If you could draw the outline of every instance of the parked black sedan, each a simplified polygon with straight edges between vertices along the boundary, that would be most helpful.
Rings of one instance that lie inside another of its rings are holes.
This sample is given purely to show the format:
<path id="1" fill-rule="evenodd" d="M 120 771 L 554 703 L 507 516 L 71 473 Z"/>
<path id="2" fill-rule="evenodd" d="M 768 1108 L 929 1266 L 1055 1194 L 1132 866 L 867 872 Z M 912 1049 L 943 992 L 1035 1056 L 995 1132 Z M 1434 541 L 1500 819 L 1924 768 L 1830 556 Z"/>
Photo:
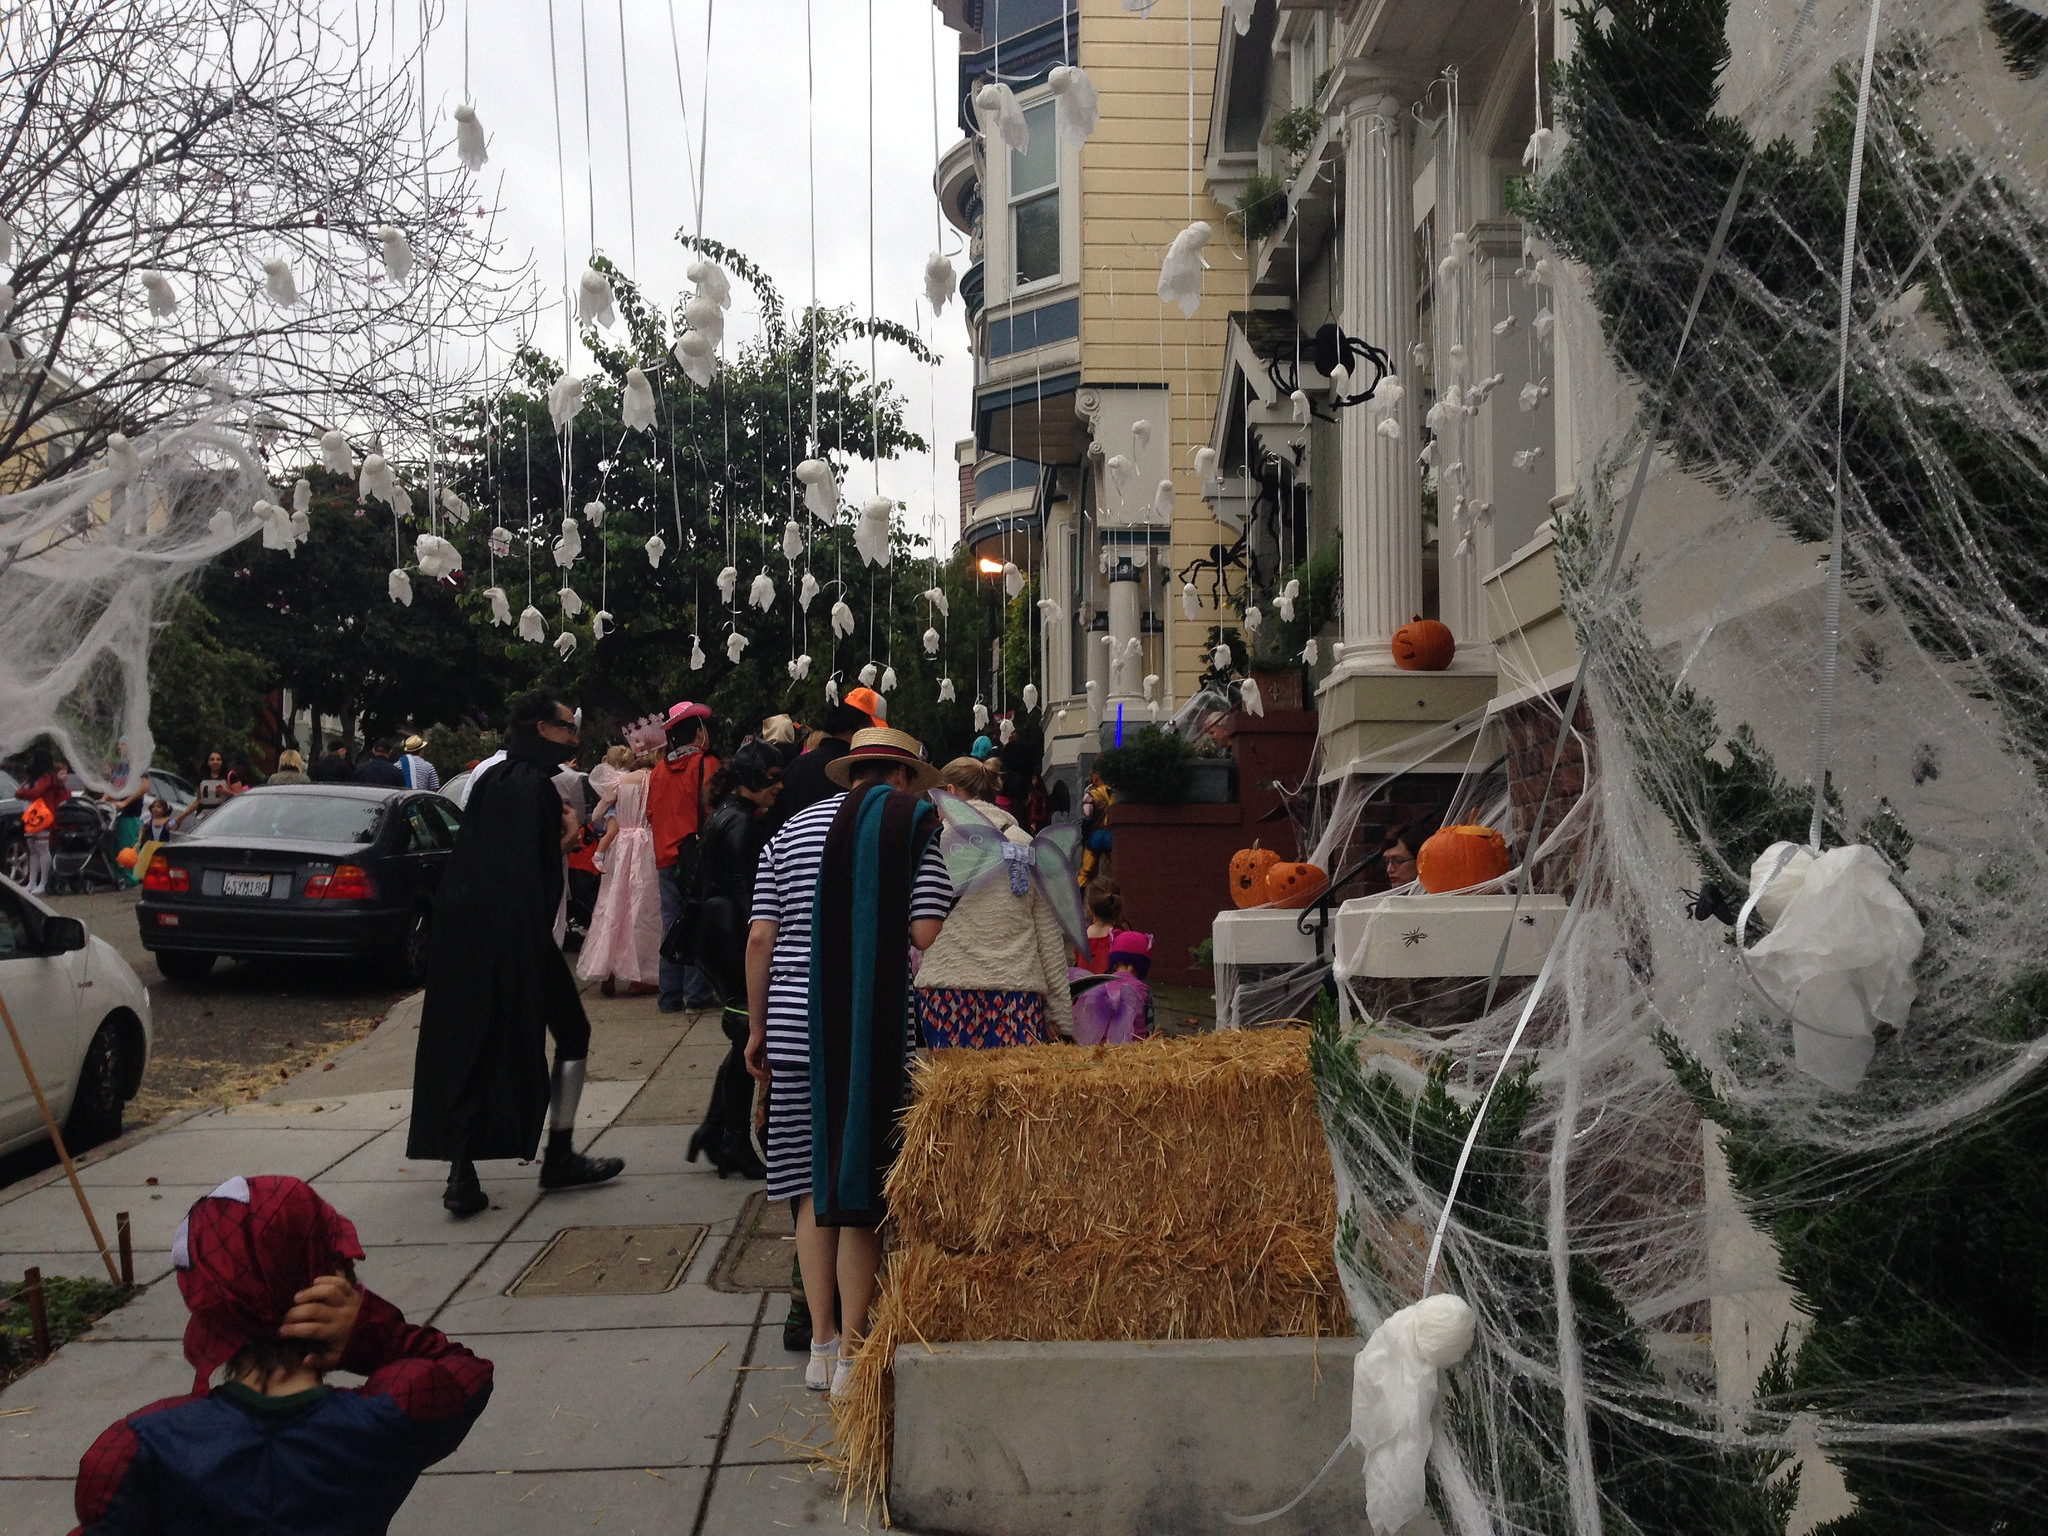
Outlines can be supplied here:
<path id="1" fill-rule="evenodd" d="M 442 795 L 365 785 L 313 784 L 257 788 L 241 794 L 156 851 L 147 868 L 137 909 L 141 940 L 167 978 L 190 981 L 206 976 L 217 957 L 374 958 L 387 961 L 409 982 L 424 978 L 431 921 L 431 900 L 453 847 L 462 812 Z"/>

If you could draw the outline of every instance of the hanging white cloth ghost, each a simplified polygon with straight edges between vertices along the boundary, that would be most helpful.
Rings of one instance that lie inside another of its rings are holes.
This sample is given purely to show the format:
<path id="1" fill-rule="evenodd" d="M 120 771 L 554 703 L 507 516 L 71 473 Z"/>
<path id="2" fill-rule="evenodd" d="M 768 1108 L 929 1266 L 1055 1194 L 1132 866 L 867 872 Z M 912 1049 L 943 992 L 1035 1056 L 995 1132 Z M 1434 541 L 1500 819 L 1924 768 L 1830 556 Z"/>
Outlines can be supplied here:
<path id="1" fill-rule="evenodd" d="M 658 533 L 650 535 L 643 546 L 651 567 L 658 569 L 667 549 L 665 542 Z"/>
<path id="2" fill-rule="evenodd" d="M 1333 641 L 1332 648 L 1333 662 L 1341 663 L 1345 654 L 1345 646 L 1343 641 Z"/>
<path id="3" fill-rule="evenodd" d="M 889 544 L 890 522 L 895 504 L 890 498 L 877 496 L 869 498 L 863 503 L 862 512 L 855 529 L 854 542 L 865 563 L 870 566 L 886 566 L 889 562 Z"/>
<path id="4" fill-rule="evenodd" d="M 1182 605 L 1185 617 L 1191 621 L 1198 619 L 1200 610 L 1200 599 L 1195 585 L 1189 581 L 1184 583 L 1181 594 Z"/>
<path id="5" fill-rule="evenodd" d="M 852 611 L 846 602 L 842 598 L 833 604 L 830 611 L 830 623 L 835 636 L 842 637 L 850 636 L 855 628 L 855 620 Z"/>
<path id="6" fill-rule="evenodd" d="M 1304 390 L 1297 389 L 1290 394 L 1292 406 L 1292 419 L 1295 424 L 1307 424 L 1312 418 L 1312 405 L 1308 396 Z"/>
<path id="7" fill-rule="evenodd" d="M 559 568 L 566 569 L 573 565 L 580 554 L 582 547 L 580 528 L 574 516 L 564 516 L 560 526 L 560 536 L 553 542 L 552 555 Z"/>
<path id="8" fill-rule="evenodd" d="M 1300 594 L 1300 581 L 1291 577 L 1276 600 L 1276 607 L 1283 622 L 1292 623 L 1295 617 L 1295 606 Z"/>
<path id="9" fill-rule="evenodd" d="M 275 304 L 288 307 L 299 305 L 300 298 L 292 268 L 286 258 L 279 256 L 268 259 L 264 264 L 266 293 Z"/>
<path id="10" fill-rule="evenodd" d="M 566 430 L 579 412 L 583 404 L 584 380 L 576 375 L 564 374 L 551 385 L 548 392 L 548 404 L 552 424 L 557 433 Z"/>
<path id="11" fill-rule="evenodd" d="M 693 633 L 691 655 L 689 664 L 691 670 L 701 670 L 706 664 L 706 656 L 702 648 L 699 637 Z"/>
<path id="12" fill-rule="evenodd" d="M 460 571 L 462 563 L 460 551 L 447 539 L 429 533 L 417 535 L 415 542 L 415 558 L 422 575 L 434 580 L 450 577 Z"/>
<path id="13" fill-rule="evenodd" d="M 859 670 L 858 676 L 860 684 L 864 687 L 873 688 L 878 678 L 878 665 L 871 660 Z"/>
<path id="14" fill-rule="evenodd" d="M 898 684 L 897 676 L 892 666 L 884 665 L 877 686 L 882 694 L 886 695 L 894 690 Z"/>
<path id="15" fill-rule="evenodd" d="M 1378 423 L 1375 430 L 1378 435 L 1389 440 L 1397 440 L 1401 435 L 1399 422 L 1396 418 L 1389 416 Z"/>
<path id="16" fill-rule="evenodd" d="M 175 292 L 168 278 L 162 272 L 146 271 L 140 274 L 140 279 L 145 290 L 150 318 L 155 319 L 170 318 L 176 314 L 178 306 Z"/>
<path id="17" fill-rule="evenodd" d="M 1531 329 L 1540 340 L 1548 341 L 1554 328 L 1554 317 L 1547 305 L 1537 311 L 1531 323 Z"/>
<path id="18" fill-rule="evenodd" d="M 687 331 L 678 337 L 671 349 L 672 355 L 687 376 L 701 387 L 708 387 L 716 375 L 717 363 L 715 346 L 703 332 Z"/>
<path id="19" fill-rule="evenodd" d="M 804 551 L 804 541 L 801 526 L 794 520 L 786 520 L 781 546 L 786 561 L 792 563 Z"/>
<path id="20" fill-rule="evenodd" d="M 981 700 L 977 699 L 973 706 L 973 716 L 974 726 L 977 731 L 982 731 L 987 728 L 990 718 L 989 710 Z"/>
<path id="21" fill-rule="evenodd" d="M 773 581 L 765 569 L 756 575 L 751 584 L 748 602 L 764 613 L 771 609 L 775 601 L 776 591 Z"/>
<path id="22" fill-rule="evenodd" d="M 806 653 L 793 658 L 787 665 L 788 674 L 792 681 L 802 682 L 806 679 L 812 664 L 812 658 Z"/>
<path id="23" fill-rule="evenodd" d="M 453 116 L 457 126 L 457 147 L 458 159 L 464 169 L 473 173 L 481 169 L 488 159 L 485 132 L 472 107 L 461 103 L 454 108 Z"/>
<path id="24" fill-rule="evenodd" d="M 716 578 L 716 584 L 723 602 L 729 605 L 734 601 L 738 576 L 736 566 L 728 565 L 720 570 Z"/>
<path id="25" fill-rule="evenodd" d="M 1201 304 L 1203 274 L 1207 264 L 1201 253 L 1212 234 L 1209 224 L 1198 219 L 1175 236 L 1162 262 L 1157 288 L 1158 297 L 1162 303 L 1178 303 L 1184 318 L 1191 318 Z"/>
<path id="26" fill-rule="evenodd" d="M 1130 428 L 1134 446 L 1134 457 L 1142 457 L 1149 446 L 1153 435 L 1152 423 L 1147 419 L 1140 418 L 1133 421 Z"/>
<path id="27" fill-rule="evenodd" d="M 950 618 L 950 608 L 948 596 L 941 587 L 935 586 L 920 593 L 920 597 L 934 608 L 941 617 Z"/>
<path id="28" fill-rule="evenodd" d="M 1021 691 L 1021 696 L 1026 710 L 1034 710 L 1038 708 L 1040 696 L 1039 691 L 1035 683 L 1027 682 Z"/>
<path id="29" fill-rule="evenodd" d="M 1014 599 L 1021 593 L 1025 584 L 1025 579 L 1021 571 L 1014 562 L 1005 562 L 1002 573 L 1006 598 Z"/>
<path id="30" fill-rule="evenodd" d="M 330 429 L 322 434 L 319 440 L 323 467 L 331 473 L 345 477 L 351 477 L 355 474 L 356 468 L 346 434 L 338 429 Z"/>
<path id="31" fill-rule="evenodd" d="M 617 322 L 612 286 L 604 275 L 593 268 L 586 268 L 578 279 L 577 312 L 579 323 L 593 324 L 609 329 Z"/>
<path id="32" fill-rule="evenodd" d="M 1214 649 L 1212 656 L 1212 668 L 1218 672 L 1228 672 L 1234 663 L 1231 648 L 1227 643 L 1220 643 Z"/>
<path id="33" fill-rule="evenodd" d="M 497 526 L 492 529 L 487 537 L 487 543 L 490 554 L 498 558 L 503 558 L 509 555 L 513 536 L 510 530 L 502 526 Z"/>
<path id="34" fill-rule="evenodd" d="M 941 677 L 938 693 L 938 701 L 942 703 L 956 702 L 956 692 L 952 680 L 948 677 Z"/>
<path id="35" fill-rule="evenodd" d="M 929 306 L 935 316 L 941 312 L 957 290 L 957 274 L 951 261 L 940 252 L 934 251 L 928 256 L 924 271 L 924 290 Z"/>
<path id="36" fill-rule="evenodd" d="M 1254 716 L 1263 718 L 1265 712 L 1261 692 L 1255 680 L 1247 676 L 1240 685 L 1242 707 L 1248 713 Z"/>
<path id="37" fill-rule="evenodd" d="M 267 550 L 296 550 L 288 515 L 284 508 L 266 500 L 258 499 L 251 508 L 261 530 L 261 547 Z"/>
<path id="38" fill-rule="evenodd" d="M 530 604 L 522 610 L 518 620 L 517 631 L 521 639 L 529 642 L 538 643 L 545 639 L 545 619 L 538 608 Z"/>
<path id="39" fill-rule="evenodd" d="M 1548 388 L 1533 381 L 1524 384 L 1518 393 L 1517 401 L 1519 410 L 1524 413 L 1534 412 L 1549 392 Z"/>
<path id="40" fill-rule="evenodd" d="M 359 495 L 373 496 L 385 502 L 397 515 L 409 515 L 412 509 L 409 495 L 400 487 L 393 472 L 381 454 L 371 453 L 363 461 L 359 485 Z"/>
<path id="41" fill-rule="evenodd" d="M 439 501 L 444 514 L 458 526 L 466 525 L 472 511 L 467 503 L 450 488 L 444 487 L 440 492 Z"/>
<path id="42" fill-rule="evenodd" d="M 1099 122 L 1099 92 L 1081 67 L 1063 64 L 1053 68 L 1048 77 L 1047 84 L 1056 101 L 1056 128 L 1061 141 L 1078 147 L 1091 137 Z"/>
<path id="43" fill-rule="evenodd" d="M 413 267 L 413 255 L 405 234 L 394 225 L 381 225 L 378 231 L 384 268 L 388 279 L 395 283 L 403 283 Z"/>
<path id="44" fill-rule="evenodd" d="M 1240 37 L 1248 35 L 1256 5 L 1256 0 L 1226 0 L 1231 15 L 1236 34 Z"/>
<path id="45" fill-rule="evenodd" d="M 735 664 L 739 663 L 743 651 L 750 642 L 747 636 L 735 631 L 728 635 L 726 642 L 726 649 L 729 661 Z"/>
<path id="46" fill-rule="evenodd" d="M 819 520 L 828 524 L 835 523 L 838 517 L 838 486 L 831 466 L 827 461 L 813 458 L 804 460 L 797 466 L 796 474 L 804 489 L 805 507 Z"/>
<path id="47" fill-rule="evenodd" d="M 1368 403 L 1368 410 L 1377 413 L 1391 412 L 1398 406 L 1405 393 L 1405 388 L 1395 375 L 1389 374 L 1380 381 Z"/>
<path id="48" fill-rule="evenodd" d="M 1243 620 L 1246 630 L 1254 636 L 1263 624 L 1263 614 L 1255 604 L 1247 607 L 1243 616 Z"/>
<path id="49" fill-rule="evenodd" d="M 1533 132 L 1525 147 L 1521 162 L 1539 173 L 1553 136 L 1552 129 L 1540 125 Z"/>
<path id="50" fill-rule="evenodd" d="M 922 643 L 926 655 L 934 657 L 938 655 L 941 643 L 941 637 L 937 628 L 927 628 L 922 637 Z"/>
<path id="51" fill-rule="evenodd" d="M 1373 1530 L 1391 1536 L 1420 1514 L 1426 1505 L 1427 1461 L 1433 1438 L 1432 1418 L 1441 1389 L 1441 1372 L 1462 1360 L 1475 1340 L 1476 1322 L 1469 1306 L 1460 1298 L 1440 1292 L 1393 1313 L 1373 1333 L 1354 1360 L 1350 1438 L 1363 1450 L 1367 1514 Z"/>
<path id="52" fill-rule="evenodd" d="M 1054 718 L 1056 731 L 1062 731 L 1066 725 L 1068 713 L 1065 708 L 1061 707 L 1055 711 Z"/>
<path id="53" fill-rule="evenodd" d="M 413 600 L 413 591 L 409 576 L 403 568 L 395 568 L 390 571 L 387 583 L 387 591 L 391 599 L 409 607 Z"/>
<path id="54" fill-rule="evenodd" d="M 1319 646 L 1317 640 L 1311 636 L 1305 643 L 1300 657 L 1304 663 L 1312 667 L 1316 666 L 1319 661 Z"/>
<path id="55" fill-rule="evenodd" d="M 1351 379 L 1349 370 L 1342 363 L 1334 365 L 1329 376 L 1329 393 L 1333 402 L 1341 402 L 1350 392 Z"/>
<path id="56" fill-rule="evenodd" d="M 1007 746 L 1015 737 L 1016 729 L 1013 717 L 1005 716 L 998 723 L 998 739 L 1000 745 Z"/>
<path id="57" fill-rule="evenodd" d="M 799 608 L 807 614 L 811 602 L 819 593 L 821 589 L 814 575 L 807 569 L 802 578 L 798 593 Z"/>
<path id="58" fill-rule="evenodd" d="M 825 681 L 823 690 L 825 699 L 828 706 L 837 706 L 840 701 L 840 694 L 836 673 Z"/>
<path id="59" fill-rule="evenodd" d="M 237 537 L 234 516 L 225 506 L 214 513 L 208 522 L 209 531 L 216 537 L 231 539 Z"/>
<path id="60" fill-rule="evenodd" d="M 601 500 L 593 499 L 585 504 L 582 514 L 584 520 L 594 527 L 601 527 L 608 510 L 605 504 Z"/>
<path id="61" fill-rule="evenodd" d="M 698 295 L 684 304 L 684 319 L 690 330 L 702 335 L 714 350 L 723 344 L 726 315 L 724 306 L 707 295 Z"/>
<path id="62" fill-rule="evenodd" d="M 1205 445 L 1197 448 L 1194 457 L 1194 468 L 1197 478 L 1205 483 L 1215 475 L 1218 456 L 1214 448 Z"/>
<path id="63" fill-rule="evenodd" d="M 731 282 L 721 267 L 709 259 L 701 259 L 690 264 L 686 271 L 686 277 L 697 289 L 699 293 L 711 299 L 722 308 L 729 308 L 732 302 Z"/>
<path id="64" fill-rule="evenodd" d="M 1155 517 L 1163 521 L 1170 520 L 1175 506 L 1176 498 L 1175 488 L 1171 479 L 1162 478 L 1158 483 L 1153 498 L 1152 510 Z"/>
<path id="65" fill-rule="evenodd" d="M 1036 606 L 1041 617 L 1041 627 L 1058 625 L 1062 620 L 1062 608 L 1056 599 L 1042 598 L 1037 601 Z"/>
<path id="66" fill-rule="evenodd" d="M 570 586 L 565 583 L 560 589 L 559 600 L 565 615 L 572 617 L 580 613 L 586 605 L 578 593 Z"/>
<path id="67" fill-rule="evenodd" d="M 554 646 L 560 656 L 565 659 L 574 652 L 578 644 L 578 637 L 571 631 L 564 629 L 558 633 Z"/>
<path id="68" fill-rule="evenodd" d="M 974 100 L 984 137 L 992 141 L 999 138 L 1017 155 L 1028 154 L 1030 136 L 1028 123 L 1014 93 L 1008 85 L 991 81 L 976 92 Z"/>
<path id="69" fill-rule="evenodd" d="M 1143 696 L 1148 703 L 1154 700 L 1160 679 L 1159 674 L 1147 674 L 1142 681 L 1142 688 Z"/>
<path id="70" fill-rule="evenodd" d="M 1101 686 L 1100 681 L 1090 678 L 1085 685 L 1085 690 L 1087 701 L 1087 709 L 1091 715 L 1099 715 L 1101 708 Z"/>
<path id="71" fill-rule="evenodd" d="M 1112 489 L 1121 507 L 1126 487 L 1134 466 L 1130 458 L 1120 453 L 1108 457 L 1105 463 Z"/>
<path id="72" fill-rule="evenodd" d="M 652 432 L 656 417 L 655 398 L 645 372 L 637 366 L 628 366 L 621 404 L 622 423 L 627 429 Z"/>
<path id="73" fill-rule="evenodd" d="M 601 641 L 614 626 L 613 616 L 608 610 L 600 609 L 593 614 L 593 641 Z"/>
<path id="74" fill-rule="evenodd" d="M 484 595 L 490 603 L 491 623 L 501 626 L 511 624 L 513 620 L 508 597 L 501 587 L 487 588 Z"/>

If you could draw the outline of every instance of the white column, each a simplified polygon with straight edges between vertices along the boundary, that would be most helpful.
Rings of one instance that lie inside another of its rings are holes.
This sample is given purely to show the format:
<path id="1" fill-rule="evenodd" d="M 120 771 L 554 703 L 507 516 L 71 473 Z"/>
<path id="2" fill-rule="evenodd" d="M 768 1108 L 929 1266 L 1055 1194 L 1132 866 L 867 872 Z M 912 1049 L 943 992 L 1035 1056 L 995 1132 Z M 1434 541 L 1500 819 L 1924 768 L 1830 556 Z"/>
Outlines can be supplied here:
<path id="1" fill-rule="evenodd" d="M 1419 425 L 1425 404 L 1412 374 L 1409 352 L 1414 339 L 1416 283 L 1413 266 L 1412 170 L 1403 95 L 1386 79 L 1364 76 L 1340 83 L 1337 99 L 1346 105 L 1345 196 L 1343 239 L 1343 329 L 1387 352 L 1407 389 L 1396 412 L 1401 434 L 1391 440 L 1376 431 L 1379 416 L 1363 407 L 1341 412 L 1342 472 L 1340 494 L 1343 546 L 1345 670 L 1392 668 L 1389 646 L 1393 631 L 1421 611 L 1423 594 L 1420 483 L 1416 458 L 1421 442 Z"/>
<path id="2" fill-rule="evenodd" d="M 1143 592 L 1138 574 L 1126 558 L 1113 567 L 1108 589 L 1110 654 L 1113 664 L 1105 669 L 1106 697 L 1125 700 L 1142 699 L 1143 655 L 1126 661 L 1129 642 L 1140 637 Z"/>

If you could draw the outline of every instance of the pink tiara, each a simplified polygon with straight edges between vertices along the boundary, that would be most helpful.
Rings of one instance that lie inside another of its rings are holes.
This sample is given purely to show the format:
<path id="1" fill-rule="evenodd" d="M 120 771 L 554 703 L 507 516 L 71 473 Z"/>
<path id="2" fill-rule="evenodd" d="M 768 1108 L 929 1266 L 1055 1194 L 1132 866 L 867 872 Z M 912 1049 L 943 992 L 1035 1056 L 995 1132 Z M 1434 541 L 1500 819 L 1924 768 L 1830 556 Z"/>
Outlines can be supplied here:
<path id="1" fill-rule="evenodd" d="M 621 732 L 624 743 L 637 754 L 657 753 L 663 750 L 665 743 L 665 729 L 663 717 L 659 714 L 650 714 L 625 726 Z"/>

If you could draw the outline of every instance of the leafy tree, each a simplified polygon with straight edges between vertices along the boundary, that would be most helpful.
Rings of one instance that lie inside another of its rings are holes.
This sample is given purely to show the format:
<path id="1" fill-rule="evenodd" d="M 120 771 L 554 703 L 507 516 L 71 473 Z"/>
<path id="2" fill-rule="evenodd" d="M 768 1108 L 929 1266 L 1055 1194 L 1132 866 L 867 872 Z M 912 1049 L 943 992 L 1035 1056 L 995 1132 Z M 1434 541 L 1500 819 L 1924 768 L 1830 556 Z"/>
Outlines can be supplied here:
<path id="1" fill-rule="evenodd" d="M 219 748 L 230 760 L 255 748 L 270 672 L 265 660 L 236 645 L 196 593 L 177 593 L 167 603 L 149 658 L 151 697 L 150 727 L 156 743 L 155 762 L 163 767 L 190 771 L 202 768 L 208 753 Z"/>

